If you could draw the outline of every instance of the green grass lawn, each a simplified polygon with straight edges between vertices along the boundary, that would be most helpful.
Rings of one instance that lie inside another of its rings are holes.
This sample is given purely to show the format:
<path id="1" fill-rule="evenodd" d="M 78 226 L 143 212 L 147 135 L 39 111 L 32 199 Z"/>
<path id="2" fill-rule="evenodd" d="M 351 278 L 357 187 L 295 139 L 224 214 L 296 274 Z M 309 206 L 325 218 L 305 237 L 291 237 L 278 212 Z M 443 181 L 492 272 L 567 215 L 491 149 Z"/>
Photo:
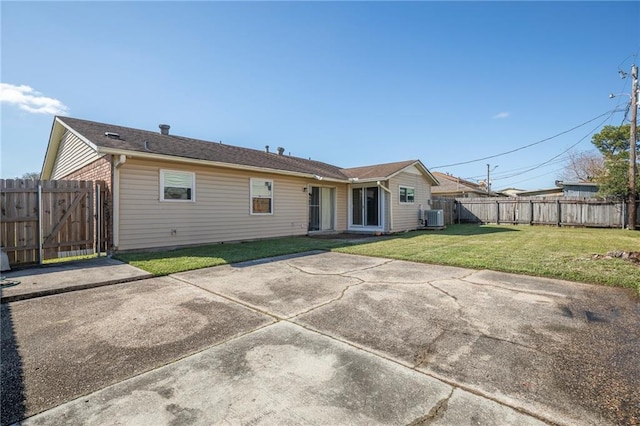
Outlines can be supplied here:
<path id="1" fill-rule="evenodd" d="M 632 288 L 640 292 L 640 266 L 618 258 L 593 260 L 593 254 L 605 254 L 610 251 L 640 251 L 640 233 L 617 229 L 563 228 L 538 226 L 474 225 L 453 225 L 442 231 L 425 231 L 413 232 L 385 240 L 355 246 L 335 249 L 340 252 L 420 262 L 499 271 Z"/>
<path id="2" fill-rule="evenodd" d="M 640 251 L 640 233 L 617 229 L 561 228 L 540 226 L 472 225 L 453 225 L 442 231 L 417 231 L 355 243 L 344 241 L 299 237 L 230 244 L 218 244 L 160 252 L 120 254 L 118 258 L 156 275 L 162 275 L 194 269 L 317 249 L 419 262 L 492 270 L 631 288 L 640 293 L 640 266 L 621 259 L 591 259 L 594 254 L 605 254 L 610 251 Z"/>
<path id="3" fill-rule="evenodd" d="M 316 239 L 305 237 L 291 237 L 285 238 L 236 243 L 215 244 L 164 251 L 117 254 L 115 258 L 124 261 L 155 275 L 159 276 L 196 269 L 270 257 L 296 253 L 313 250 L 330 250 L 341 245 L 340 241 Z"/>

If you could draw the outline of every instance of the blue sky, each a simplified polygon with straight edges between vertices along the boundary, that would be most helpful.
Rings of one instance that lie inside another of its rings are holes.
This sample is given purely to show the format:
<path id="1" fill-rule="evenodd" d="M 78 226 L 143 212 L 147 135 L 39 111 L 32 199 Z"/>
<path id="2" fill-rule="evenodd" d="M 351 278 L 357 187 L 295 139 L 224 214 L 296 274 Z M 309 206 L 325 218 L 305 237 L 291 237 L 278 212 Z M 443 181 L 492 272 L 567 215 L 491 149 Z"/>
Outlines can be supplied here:
<path id="1" fill-rule="evenodd" d="M 618 69 L 627 71 L 637 62 L 640 43 L 640 2 L 92 2 L 1 2 L 1 177 L 10 178 L 41 169 L 54 114 L 158 131 L 158 123 L 169 123 L 173 134 L 258 149 L 284 147 L 289 154 L 349 167 L 419 158 L 430 169 L 477 180 L 486 176 L 487 163 L 491 164 L 494 189 L 513 187 L 528 189 L 552 187 L 562 171 L 567 149 L 577 152 L 592 150 L 591 134 L 605 124 L 621 125 L 625 112 L 609 113 L 569 133 L 512 153 L 485 160 L 470 162 L 541 141 L 627 104 L 628 96 L 609 100 L 608 93 L 630 92 L 630 78 L 620 79 Z"/>

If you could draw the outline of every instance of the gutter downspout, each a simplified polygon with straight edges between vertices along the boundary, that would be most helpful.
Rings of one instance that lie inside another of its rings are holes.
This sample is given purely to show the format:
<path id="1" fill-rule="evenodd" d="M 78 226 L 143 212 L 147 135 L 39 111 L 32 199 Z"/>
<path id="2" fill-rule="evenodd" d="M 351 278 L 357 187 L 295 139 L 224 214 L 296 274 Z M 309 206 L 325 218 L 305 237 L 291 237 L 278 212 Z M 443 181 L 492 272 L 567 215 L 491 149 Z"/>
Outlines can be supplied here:
<path id="1" fill-rule="evenodd" d="M 113 197 L 113 213 L 112 217 L 113 223 L 113 247 L 114 251 L 117 251 L 119 244 L 119 204 L 120 206 L 119 197 L 119 184 L 120 182 L 119 169 L 122 165 L 126 163 L 127 158 L 125 154 L 121 154 L 115 161 L 113 164 L 113 183 L 112 187 Z"/>
<path id="2" fill-rule="evenodd" d="M 389 217 L 390 223 L 388 229 L 390 233 L 392 231 L 393 221 L 393 212 L 392 203 L 393 205 L 392 195 L 391 191 L 386 187 L 382 185 L 381 181 L 377 181 L 376 183 L 378 187 L 379 187 L 389 194 Z"/>

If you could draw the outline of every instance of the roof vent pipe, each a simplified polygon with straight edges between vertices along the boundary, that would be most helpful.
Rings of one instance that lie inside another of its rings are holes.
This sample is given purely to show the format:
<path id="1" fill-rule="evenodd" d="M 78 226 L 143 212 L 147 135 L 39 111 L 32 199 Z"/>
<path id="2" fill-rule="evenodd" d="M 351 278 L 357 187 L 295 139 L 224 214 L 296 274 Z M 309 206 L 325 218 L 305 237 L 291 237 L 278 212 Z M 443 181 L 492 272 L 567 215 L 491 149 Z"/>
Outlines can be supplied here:
<path id="1" fill-rule="evenodd" d="M 269 145 L 266 145 L 265 148 L 266 153 L 269 153 Z"/>
<path id="2" fill-rule="evenodd" d="M 169 135 L 169 133 L 170 125 L 164 124 L 160 124 L 159 126 L 161 134 L 164 135 Z"/>
<path id="3" fill-rule="evenodd" d="M 278 151 L 278 155 L 283 155 L 285 150 L 285 148 L 283 147 L 278 147 L 277 150 Z"/>

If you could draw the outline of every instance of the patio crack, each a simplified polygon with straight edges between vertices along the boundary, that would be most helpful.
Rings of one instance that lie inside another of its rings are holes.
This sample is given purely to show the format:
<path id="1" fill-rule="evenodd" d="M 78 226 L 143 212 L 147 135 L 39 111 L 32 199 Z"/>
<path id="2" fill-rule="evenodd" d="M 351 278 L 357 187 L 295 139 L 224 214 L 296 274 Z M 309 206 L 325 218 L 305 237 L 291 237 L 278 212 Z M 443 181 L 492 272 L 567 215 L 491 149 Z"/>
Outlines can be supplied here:
<path id="1" fill-rule="evenodd" d="M 311 275 L 318 276 L 328 275 L 329 276 L 342 276 L 348 278 L 352 278 L 361 279 L 347 274 L 364 271 L 377 268 L 381 266 L 385 265 L 394 261 L 393 259 L 389 259 L 380 264 L 374 265 L 367 267 L 350 270 L 338 273 L 334 273 L 322 272 L 321 273 L 311 272 L 292 264 L 288 263 L 286 265 L 300 272 Z"/>
<path id="2" fill-rule="evenodd" d="M 296 313 L 286 318 L 287 320 L 294 319 L 301 315 L 303 315 L 319 308 L 326 306 L 330 304 L 341 300 L 349 289 L 355 286 L 359 286 L 367 282 L 366 281 L 356 277 L 346 277 L 344 278 L 354 279 L 360 281 L 355 283 L 346 285 L 342 290 L 339 296 L 336 297 L 320 304 L 312 307 L 302 312 Z M 326 275 L 324 274 L 315 274 L 318 275 Z M 337 275 L 342 276 L 341 273 Z"/>
<path id="3" fill-rule="evenodd" d="M 449 330 L 443 329 L 436 337 L 427 344 L 420 349 L 418 351 L 414 357 L 414 363 L 413 367 L 414 370 L 421 366 L 429 363 L 430 359 L 435 352 L 435 347 L 437 343 L 445 334 Z"/>
<path id="4" fill-rule="evenodd" d="M 233 302 L 242 306 L 254 312 L 262 314 L 272 318 L 276 322 L 286 319 L 278 315 L 259 308 L 243 301 L 209 289 L 200 286 L 180 277 L 174 276 L 169 277 L 192 286 L 226 300 Z"/>
<path id="5" fill-rule="evenodd" d="M 506 286 L 494 284 L 474 282 L 474 281 L 467 279 L 470 275 L 460 278 L 460 279 L 466 283 L 477 286 L 482 286 L 491 287 L 514 292 L 541 296 L 568 297 L 561 294 L 549 292 L 529 290 L 527 289 L 522 289 Z"/>
<path id="6" fill-rule="evenodd" d="M 507 343 L 530 350 L 536 352 L 546 355 L 549 355 L 549 353 L 545 352 L 538 348 L 519 343 L 511 340 L 493 336 L 486 334 L 476 329 L 478 336 L 491 340 L 495 340 L 495 341 Z M 470 333 L 466 333 L 462 332 L 459 334 L 468 335 L 473 335 Z"/>
<path id="7" fill-rule="evenodd" d="M 434 289 L 442 293 L 451 298 L 455 302 L 459 309 L 461 309 L 461 307 L 458 301 L 458 298 L 440 287 L 434 284 L 434 283 L 439 280 L 432 280 L 425 283 L 427 284 Z"/>
<path id="8" fill-rule="evenodd" d="M 442 399 L 436 403 L 426 415 L 418 418 L 409 423 L 407 426 L 417 426 L 428 425 L 437 420 L 441 419 L 445 414 L 448 408 L 448 403 L 452 396 L 456 388 L 452 387 L 451 391 L 447 397 Z"/>

